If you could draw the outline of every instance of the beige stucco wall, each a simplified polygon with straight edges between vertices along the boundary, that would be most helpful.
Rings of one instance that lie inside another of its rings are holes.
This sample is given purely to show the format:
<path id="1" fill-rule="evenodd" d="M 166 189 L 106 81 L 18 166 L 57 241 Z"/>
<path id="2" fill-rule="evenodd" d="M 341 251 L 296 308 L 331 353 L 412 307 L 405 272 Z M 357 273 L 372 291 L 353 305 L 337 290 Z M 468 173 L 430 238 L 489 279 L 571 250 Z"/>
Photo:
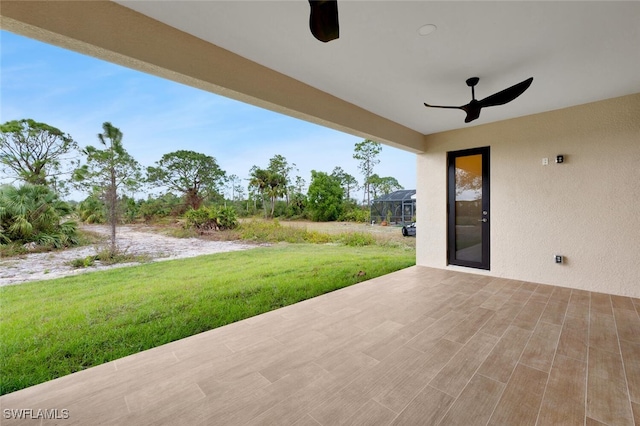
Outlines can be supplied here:
<path id="1" fill-rule="evenodd" d="M 491 146 L 491 266 L 490 275 L 622 295 L 640 297 L 640 93 L 603 101 L 511 120 L 426 136 L 426 153 L 417 156 L 418 184 L 418 218 L 419 228 L 417 261 L 419 265 L 484 273 L 480 270 L 446 266 L 446 160 L 448 151 L 485 146 Z M 558 266 L 552 259 L 555 254 L 564 255 L 566 263 Z M 553 159 L 561 153 L 565 156 L 565 164 L 556 164 Z M 542 166 L 543 157 L 549 157 L 549 166 Z"/>

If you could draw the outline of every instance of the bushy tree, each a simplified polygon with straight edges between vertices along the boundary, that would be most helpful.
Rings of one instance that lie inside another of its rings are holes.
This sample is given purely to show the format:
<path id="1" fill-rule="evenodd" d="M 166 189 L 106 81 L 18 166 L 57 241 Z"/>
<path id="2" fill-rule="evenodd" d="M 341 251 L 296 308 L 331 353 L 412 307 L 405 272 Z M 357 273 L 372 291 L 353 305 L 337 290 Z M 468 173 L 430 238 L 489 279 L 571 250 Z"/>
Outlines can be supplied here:
<path id="1" fill-rule="evenodd" d="M 0 244 L 36 242 L 40 245 L 59 248 L 77 244 L 77 227 L 75 222 L 63 219 L 72 212 L 71 205 L 59 199 L 58 195 L 50 189 L 41 185 L 25 184 L 17 188 L 9 185 L 0 186 Z"/>
<path id="2" fill-rule="evenodd" d="M 54 191 L 61 191 L 65 180 L 62 176 L 70 174 L 79 155 L 77 143 L 69 135 L 54 127 L 31 119 L 8 121 L 0 126 L 0 162 L 4 177 L 20 180 L 29 184 L 50 186 Z"/>
<path id="3" fill-rule="evenodd" d="M 312 221 L 333 221 L 338 219 L 342 213 L 343 199 L 343 191 L 339 181 L 334 177 L 326 173 L 313 170 L 311 172 L 312 178 L 307 195 L 308 199 L 307 207 L 310 213 Z"/>
<path id="4" fill-rule="evenodd" d="M 370 188 L 372 194 L 374 199 L 380 196 L 392 193 L 393 191 L 404 189 L 399 183 L 396 178 L 392 177 L 381 177 L 376 174 L 370 176 L 368 181 Z"/>
<path id="5" fill-rule="evenodd" d="M 342 187 L 344 192 L 345 200 L 351 200 L 351 191 L 356 190 L 358 186 L 358 183 L 354 176 L 347 173 L 340 167 L 335 167 L 331 174 L 334 177 L 339 181 Z"/>
<path id="6" fill-rule="evenodd" d="M 188 150 L 179 150 L 165 155 L 156 163 L 156 167 L 147 167 L 147 181 L 155 187 L 165 187 L 184 195 L 186 205 L 194 209 L 198 209 L 206 197 L 219 194 L 226 179 L 226 174 L 218 165 L 214 157 Z"/>

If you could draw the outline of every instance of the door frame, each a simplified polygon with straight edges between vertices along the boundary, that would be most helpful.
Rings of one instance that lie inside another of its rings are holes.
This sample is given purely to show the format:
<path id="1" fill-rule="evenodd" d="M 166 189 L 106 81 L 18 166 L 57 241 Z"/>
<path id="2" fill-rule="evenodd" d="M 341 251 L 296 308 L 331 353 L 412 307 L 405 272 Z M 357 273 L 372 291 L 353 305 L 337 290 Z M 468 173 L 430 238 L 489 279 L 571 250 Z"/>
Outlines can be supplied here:
<path id="1" fill-rule="evenodd" d="M 479 269 L 490 270 L 490 224 L 491 220 L 490 199 L 490 146 L 447 152 L 447 264 L 452 265 L 476 268 Z M 456 198 L 455 187 L 455 158 L 473 155 L 482 155 L 482 211 L 488 213 L 478 220 L 487 219 L 482 225 L 482 240 L 481 244 L 482 258 L 481 262 L 476 262 L 456 259 L 456 206 L 455 202 Z"/>

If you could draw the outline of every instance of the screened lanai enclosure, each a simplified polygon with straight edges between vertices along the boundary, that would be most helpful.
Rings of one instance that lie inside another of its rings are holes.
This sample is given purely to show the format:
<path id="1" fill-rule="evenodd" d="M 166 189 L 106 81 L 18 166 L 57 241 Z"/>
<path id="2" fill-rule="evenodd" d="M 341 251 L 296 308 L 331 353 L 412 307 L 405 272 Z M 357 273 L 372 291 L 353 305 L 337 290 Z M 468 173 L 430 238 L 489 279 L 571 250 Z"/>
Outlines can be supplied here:
<path id="1" fill-rule="evenodd" d="M 373 200 L 371 207 L 371 220 L 376 223 L 380 223 L 384 221 L 391 223 L 400 224 L 410 223 L 415 221 L 416 207 L 416 190 L 400 190 L 382 196 Z"/>

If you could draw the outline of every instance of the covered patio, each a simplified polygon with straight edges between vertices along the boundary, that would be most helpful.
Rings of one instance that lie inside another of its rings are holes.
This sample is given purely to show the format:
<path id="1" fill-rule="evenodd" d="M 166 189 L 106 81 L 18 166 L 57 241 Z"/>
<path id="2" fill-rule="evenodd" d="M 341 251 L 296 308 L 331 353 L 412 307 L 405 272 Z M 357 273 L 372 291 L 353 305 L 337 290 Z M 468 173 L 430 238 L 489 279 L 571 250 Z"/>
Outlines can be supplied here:
<path id="1" fill-rule="evenodd" d="M 324 45 L 309 35 L 307 2 L 2 1 L 2 28 L 139 70 L 416 153 L 419 233 L 416 240 L 418 266 L 1 397 L 3 424 L 265 424 L 330 425 L 347 424 L 472 425 L 640 425 L 640 237 L 637 213 L 640 209 L 640 56 L 638 52 L 640 8 L 636 2 L 340 2 L 341 38 Z M 477 148 L 491 148 L 491 210 L 474 220 L 486 223 L 486 271 L 453 265 L 448 256 L 447 161 L 454 153 Z M 423 102 L 462 105 L 471 99 L 464 79 L 479 76 L 478 97 L 490 95 L 533 75 L 533 86 L 512 104 L 485 109 L 477 122 L 467 125 L 460 111 L 425 109 Z M 7 410 L 67 409 L 67 419 L 18 421 L 7 418 Z M 323 145 L 310 143 L 310 156 Z M 554 264 L 555 255 L 562 255 L 564 263 Z"/>
<path id="2" fill-rule="evenodd" d="M 640 299 L 416 266 L 230 325 L 0 397 L 4 415 L 3 424 L 70 424 L 299 425 L 586 425 L 640 425 Z M 7 409 L 53 409 L 69 411 L 67 420 L 7 420 Z"/>

